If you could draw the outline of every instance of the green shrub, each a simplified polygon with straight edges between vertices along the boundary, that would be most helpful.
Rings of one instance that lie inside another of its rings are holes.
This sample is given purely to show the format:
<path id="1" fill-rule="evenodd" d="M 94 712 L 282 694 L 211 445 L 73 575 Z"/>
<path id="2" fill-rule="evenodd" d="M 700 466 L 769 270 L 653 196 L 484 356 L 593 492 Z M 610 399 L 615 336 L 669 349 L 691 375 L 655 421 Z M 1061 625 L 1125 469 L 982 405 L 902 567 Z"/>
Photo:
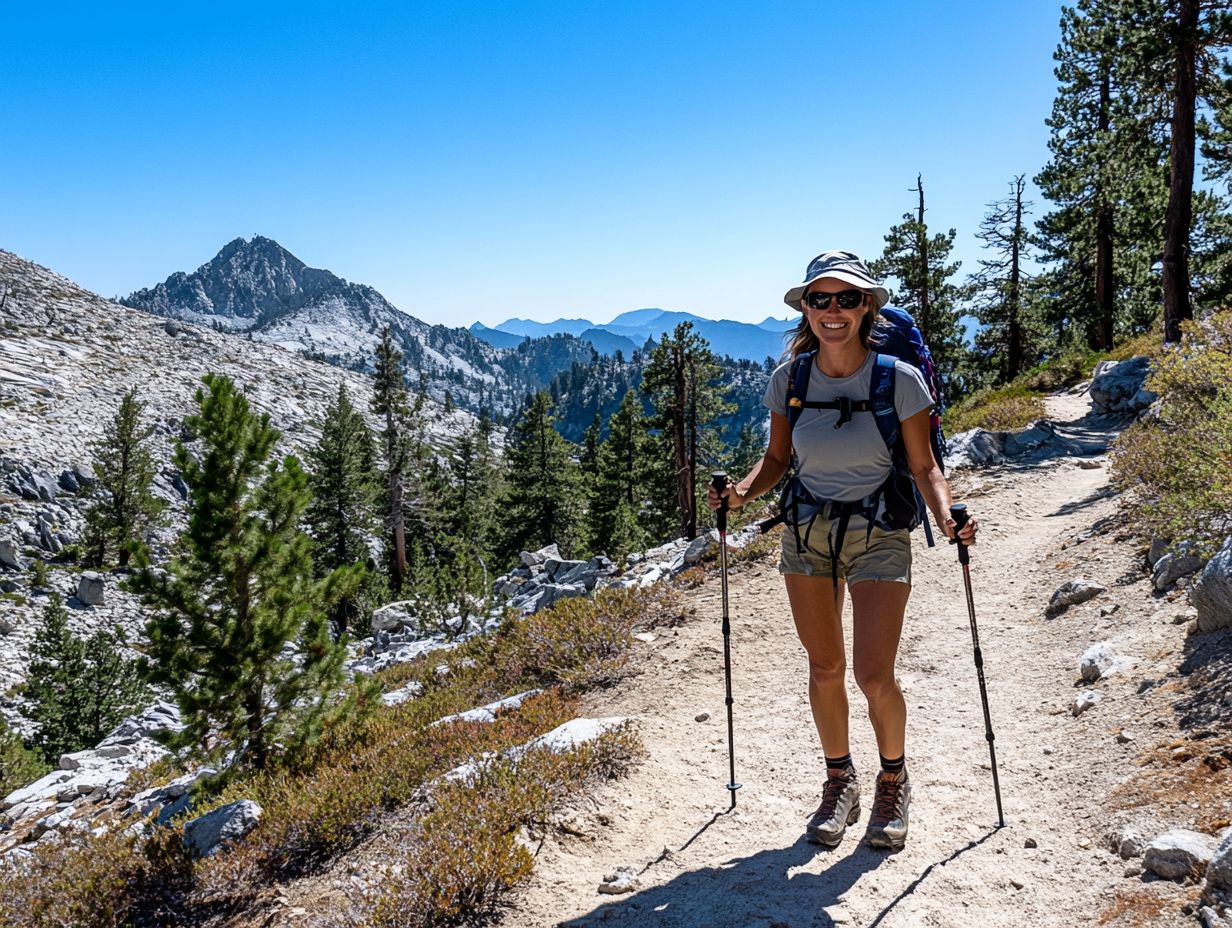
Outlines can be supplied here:
<path id="1" fill-rule="evenodd" d="M 575 716 L 576 702 L 550 692 L 526 701 L 519 711 L 500 715 L 494 723 L 463 723 L 435 726 L 430 723 L 441 715 L 439 702 L 416 700 L 379 714 L 350 740 L 335 739 L 334 749 L 323 753 L 310 773 L 296 774 L 283 770 L 267 772 L 230 785 L 220 796 L 195 810 L 197 814 L 239 798 L 253 798 L 263 806 L 262 825 L 230 853 L 202 863 L 201 883 L 207 891 L 235 894 L 270 880 L 284 880 L 314 870 L 372 833 L 386 811 L 405 805 L 421 792 L 425 783 L 484 751 L 498 752 L 523 743 Z"/>
<path id="2" fill-rule="evenodd" d="M 1159 417 L 1140 420 L 1120 435 L 1113 449 L 1113 478 L 1116 485 L 1128 493 L 1127 513 L 1144 534 L 1174 541 L 1195 540 L 1204 554 L 1212 554 L 1232 527 L 1232 310 L 1184 325 L 1181 345 L 1158 352 L 1145 387 L 1162 397 Z"/>
<path id="3" fill-rule="evenodd" d="M 1011 431 L 1025 427 L 1031 422 L 1044 417 L 1046 413 L 1041 396 L 1034 390 L 1016 383 L 1000 388 L 978 391 L 946 411 L 944 429 L 947 434 L 955 434 L 975 428 L 980 428 L 990 431 Z"/>
<path id="4" fill-rule="evenodd" d="M 56 840 L 31 845 L 29 860 L 0 859 L 0 924 L 8 928 L 115 928 L 128 925 L 169 926 L 184 924 L 180 914 L 185 896 L 192 884 L 192 864 L 184 850 L 181 830 L 164 828 L 146 842 L 119 830 L 98 836 L 85 832 L 66 831 Z"/>
<path id="5" fill-rule="evenodd" d="M 1109 354 L 1084 347 L 1070 349 L 1032 368 L 1015 378 L 1011 385 L 1030 391 L 1046 393 L 1063 389 L 1077 384 L 1091 377 L 1094 368 L 1100 361 L 1109 359 Z"/>
<path id="6" fill-rule="evenodd" d="M 31 563 L 30 571 L 31 575 L 31 585 L 33 589 L 40 590 L 46 590 L 49 586 L 49 571 L 47 563 L 43 558 L 36 558 Z"/>
<path id="7" fill-rule="evenodd" d="M 10 730 L 2 717 L 0 717 L 0 797 L 27 785 L 41 777 L 51 769 L 38 753 L 25 747 L 20 737 L 14 732 Z"/>
<path id="8" fill-rule="evenodd" d="M 513 889 L 531 873 L 534 859 L 519 835 L 523 829 L 542 830 L 566 798 L 594 780 L 619 775 L 638 751 L 636 739 L 626 729 L 606 734 L 569 752 L 532 751 L 515 761 L 502 762 L 485 769 L 474 783 L 454 782 L 439 787 L 431 797 L 432 809 L 412 832 L 399 873 L 383 883 L 381 894 L 375 901 L 364 928 L 437 928 L 473 924 L 493 914 Z"/>
<path id="9" fill-rule="evenodd" d="M 526 618 L 506 621 L 494 635 L 473 639 L 443 657 L 437 652 L 377 674 L 387 689 L 393 690 L 415 680 L 429 691 L 443 686 L 471 694 L 477 704 L 532 687 L 563 685 L 576 691 L 607 684 L 621 673 L 630 648 L 632 628 L 659 624 L 675 607 L 677 593 L 665 584 L 641 590 L 603 590 L 591 597 L 568 598 Z M 451 670 L 443 679 L 434 671 L 444 662 Z"/>

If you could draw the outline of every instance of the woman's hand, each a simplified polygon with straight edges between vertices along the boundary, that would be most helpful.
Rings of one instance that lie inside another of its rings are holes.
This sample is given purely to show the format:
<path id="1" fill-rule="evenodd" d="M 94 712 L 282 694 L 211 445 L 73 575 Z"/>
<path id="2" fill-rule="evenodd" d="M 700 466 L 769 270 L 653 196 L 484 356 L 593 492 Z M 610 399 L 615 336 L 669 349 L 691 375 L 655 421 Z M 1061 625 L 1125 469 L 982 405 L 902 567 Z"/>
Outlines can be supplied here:
<path id="1" fill-rule="evenodd" d="M 963 544 L 967 546 L 972 546 L 976 544 L 976 534 L 978 530 L 978 520 L 972 516 L 963 527 L 961 531 L 957 531 L 957 525 L 954 519 L 950 518 L 945 519 L 942 527 L 946 537 L 952 541 L 956 538 Z"/>
<path id="2" fill-rule="evenodd" d="M 725 485 L 722 495 L 717 492 L 713 484 L 708 487 L 707 503 L 711 509 L 718 510 L 725 499 L 729 511 L 737 509 L 744 505 L 745 497 L 734 490 L 735 484 L 730 482 Z"/>

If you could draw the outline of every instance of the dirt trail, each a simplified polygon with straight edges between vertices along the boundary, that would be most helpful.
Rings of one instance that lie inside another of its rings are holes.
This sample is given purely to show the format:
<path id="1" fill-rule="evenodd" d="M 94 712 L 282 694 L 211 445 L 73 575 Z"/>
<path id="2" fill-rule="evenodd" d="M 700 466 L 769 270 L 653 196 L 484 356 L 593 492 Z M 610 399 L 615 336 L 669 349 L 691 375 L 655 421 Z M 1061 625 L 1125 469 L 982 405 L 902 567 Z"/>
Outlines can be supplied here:
<path id="1" fill-rule="evenodd" d="M 640 673 L 590 701 L 593 714 L 636 716 L 649 756 L 629 777 L 601 788 L 540 850 L 534 879 L 503 922 L 521 928 L 562 925 L 765 926 L 1070 926 L 1092 922 L 1108 904 L 1126 864 L 1102 848 L 1103 800 L 1125 773 L 1126 748 L 1115 741 L 1116 718 L 1139 711 L 1110 692 L 1104 698 L 1120 711 L 1072 716 L 1078 654 L 1102 635 L 1131 633 L 1134 608 L 1101 618 L 1096 604 L 1056 620 L 1044 619 L 1046 602 L 1059 583 L 1078 574 L 1060 553 L 1060 543 L 1115 512 L 1105 465 L 1063 456 L 986 470 L 957 481 L 956 492 L 982 520 L 981 544 L 973 552 L 972 570 L 1007 826 L 998 829 L 960 569 L 948 544 L 929 549 L 915 532 L 915 579 L 897 668 L 909 709 L 907 758 L 915 790 L 908 847 L 894 856 L 861 845 L 878 754 L 861 697 L 850 678 L 853 751 L 866 797 L 865 816 L 832 852 L 804 842 L 803 823 L 820 798 L 822 758 L 806 703 L 805 653 L 796 639 L 782 582 L 772 560 L 745 567 L 731 579 L 737 779 L 743 783 L 734 812 L 728 806 L 719 585 L 711 581 L 690 595 L 688 621 L 644 646 Z M 1082 438 L 1090 454 L 1109 436 L 1087 420 L 1085 396 L 1061 396 L 1049 405 L 1063 435 Z M 606 875 L 625 865 L 639 871 L 640 890 L 618 897 L 596 892 Z M 1129 568 L 1105 548 L 1083 566 L 1114 575 Z M 1143 661 L 1164 656 L 1151 640 L 1133 643 Z M 1162 635 L 1158 621 L 1143 634 Z M 850 608 L 845 616 L 850 654 Z"/>

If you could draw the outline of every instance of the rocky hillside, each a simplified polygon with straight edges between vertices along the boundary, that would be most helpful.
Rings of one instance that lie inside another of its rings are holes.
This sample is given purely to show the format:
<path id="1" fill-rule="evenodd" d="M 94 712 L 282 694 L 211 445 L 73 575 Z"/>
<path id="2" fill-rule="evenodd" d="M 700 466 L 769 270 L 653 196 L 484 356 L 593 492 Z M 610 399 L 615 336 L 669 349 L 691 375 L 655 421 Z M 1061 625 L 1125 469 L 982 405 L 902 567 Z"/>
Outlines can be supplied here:
<path id="1" fill-rule="evenodd" d="M 147 404 L 145 418 L 154 428 L 161 470 L 153 491 L 174 504 L 182 502 L 184 485 L 170 463 L 171 450 L 204 373 L 217 372 L 229 376 L 243 389 L 256 409 L 269 414 L 288 452 L 301 453 L 320 438 L 316 423 L 342 384 L 359 407 L 366 408 L 371 391 L 369 377 L 210 328 L 162 319 L 111 302 L 38 265 L 0 250 L 0 566 L 0 689 L 16 680 L 31 629 L 14 580 L 32 557 L 49 558 L 79 540 L 91 477 L 92 446 L 114 414 L 124 393 L 134 386 Z M 442 443 L 475 422 L 465 411 L 446 412 L 437 404 L 429 403 L 428 433 Z"/>

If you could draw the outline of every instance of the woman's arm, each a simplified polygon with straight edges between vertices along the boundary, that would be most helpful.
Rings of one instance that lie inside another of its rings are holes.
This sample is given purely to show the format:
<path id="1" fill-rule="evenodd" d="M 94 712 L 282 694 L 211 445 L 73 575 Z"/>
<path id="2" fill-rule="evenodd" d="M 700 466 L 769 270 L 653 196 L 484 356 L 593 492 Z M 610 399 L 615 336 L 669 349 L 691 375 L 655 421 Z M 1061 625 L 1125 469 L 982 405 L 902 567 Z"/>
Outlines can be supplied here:
<path id="1" fill-rule="evenodd" d="M 722 495 L 728 502 L 729 509 L 736 509 L 755 499 L 776 486 L 790 464 L 791 456 L 791 434 L 786 416 L 772 411 L 769 446 L 762 458 L 744 478 L 729 485 Z M 711 486 L 708 496 L 709 505 L 716 510 L 720 504 L 720 497 Z"/>
<path id="2" fill-rule="evenodd" d="M 955 536 L 955 524 L 948 514 L 952 501 L 949 485 L 933 455 L 930 437 L 930 410 L 926 408 L 899 423 L 910 469 L 916 485 L 936 522 L 948 539 Z M 965 544 L 973 544 L 976 530 L 976 520 L 971 519 L 959 535 Z"/>

